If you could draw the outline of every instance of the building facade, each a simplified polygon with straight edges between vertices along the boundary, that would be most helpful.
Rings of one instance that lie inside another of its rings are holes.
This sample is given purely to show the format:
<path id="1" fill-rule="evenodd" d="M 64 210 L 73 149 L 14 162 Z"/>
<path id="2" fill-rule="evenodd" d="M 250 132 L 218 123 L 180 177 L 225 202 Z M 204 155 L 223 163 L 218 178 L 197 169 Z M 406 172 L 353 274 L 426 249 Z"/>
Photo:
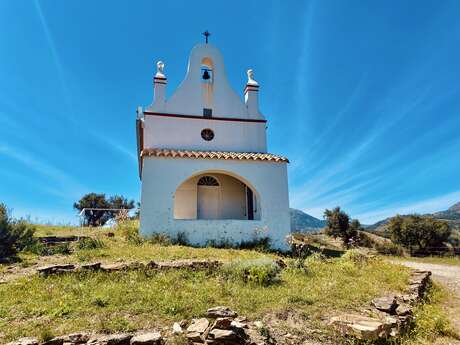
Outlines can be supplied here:
<path id="1" fill-rule="evenodd" d="M 150 106 L 138 108 L 136 125 L 138 145 L 139 169 L 141 188 L 140 232 L 145 238 L 155 233 L 165 233 L 173 237 L 183 234 L 192 245 L 231 243 L 236 244 L 269 236 L 273 248 L 287 250 L 286 236 L 290 233 L 290 225 L 287 170 L 287 158 L 267 153 L 266 130 L 266 120 L 259 110 L 258 98 L 259 86 L 255 80 L 252 70 L 248 70 L 248 81 L 244 91 L 244 102 L 232 89 L 227 79 L 222 55 L 218 49 L 207 43 L 197 45 L 192 49 L 185 78 L 170 98 L 166 98 L 167 80 L 162 62 L 157 62 L 157 72 L 154 78 L 154 99 Z"/>

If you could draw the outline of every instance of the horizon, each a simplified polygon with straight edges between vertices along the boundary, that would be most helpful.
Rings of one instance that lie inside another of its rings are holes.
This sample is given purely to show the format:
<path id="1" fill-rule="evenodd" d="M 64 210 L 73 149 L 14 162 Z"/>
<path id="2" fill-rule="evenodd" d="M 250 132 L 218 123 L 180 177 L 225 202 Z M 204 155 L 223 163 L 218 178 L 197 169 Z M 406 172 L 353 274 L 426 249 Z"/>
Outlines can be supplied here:
<path id="1" fill-rule="evenodd" d="M 364 224 L 370 224 L 396 214 L 429 213 L 445 210 L 460 200 L 459 158 L 460 98 L 457 84 L 460 76 L 460 25 L 456 17 L 460 4 L 454 1 L 413 3 L 343 2 L 338 1 L 278 2 L 237 1 L 228 6 L 206 1 L 197 6 L 183 0 L 159 5 L 147 1 L 136 1 L 128 7 L 111 1 L 37 1 L 28 2 L 6 1 L 0 3 L 0 26 L 4 34 L 0 36 L 0 179 L 0 200 L 13 210 L 13 216 L 40 223 L 77 224 L 79 214 L 71 205 L 88 192 L 122 195 L 139 202 L 140 182 L 138 178 L 135 127 L 136 107 L 149 105 L 153 97 L 152 81 L 158 59 L 164 61 L 168 78 L 167 95 L 171 95 L 185 76 L 189 54 L 193 46 L 204 41 L 202 31 L 210 30 L 210 42 L 222 51 L 231 87 L 242 97 L 248 68 L 252 68 L 260 86 L 260 109 L 267 119 L 269 152 L 286 156 L 291 160 L 288 166 L 290 205 L 320 219 L 325 209 L 337 206 Z"/>

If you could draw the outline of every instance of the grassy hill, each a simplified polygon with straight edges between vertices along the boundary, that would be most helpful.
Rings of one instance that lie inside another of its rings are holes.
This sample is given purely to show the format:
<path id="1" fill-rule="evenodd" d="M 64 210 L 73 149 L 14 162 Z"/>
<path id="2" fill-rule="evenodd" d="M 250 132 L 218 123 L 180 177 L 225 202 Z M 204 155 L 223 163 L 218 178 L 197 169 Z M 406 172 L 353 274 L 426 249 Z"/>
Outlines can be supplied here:
<path id="1" fill-rule="evenodd" d="M 59 335 L 77 331 L 88 331 L 107 332 L 170 327 L 174 321 L 202 316 L 206 309 L 218 305 L 226 305 L 253 320 L 259 319 L 268 324 L 272 322 L 285 331 L 312 338 L 321 343 L 341 343 L 330 332 L 326 321 L 329 316 L 342 311 L 353 310 L 368 305 L 372 299 L 390 291 L 399 292 L 406 287 L 408 276 L 407 269 L 382 260 L 371 260 L 367 262 L 356 262 L 348 257 L 329 259 L 316 256 L 301 260 L 261 251 L 232 249 L 200 248 L 171 244 L 163 236 L 144 241 L 135 237 L 136 223 L 130 223 L 118 228 L 39 227 L 36 235 L 84 235 L 97 240 L 97 245 L 83 245 L 78 242 L 71 244 L 68 251 L 40 255 L 21 252 L 18 263 L 0 264 L 0 280 L 4 281 L 0 286 L 0 344 L 24 336 Z M 53 263 L 78 263 L 102 262 L 107 263 L 158 260 L 174 260 L 183 258 L 217 259 L 224 263 L 223 267 L 214 271 L 191 271 L 187 270 L 153 271 L 140 270 L 112 272 L 90 272 L 43 277 L 33 274 L 36 267 Z M 286 268 L 278 272 L 268 284 L 259 284 L 245 278 L 238 267 L 251 267 L 251 273 L 260 276 L 268 274 L 264 265 L 274 265 L 280 258 L 287 264 Z"/>

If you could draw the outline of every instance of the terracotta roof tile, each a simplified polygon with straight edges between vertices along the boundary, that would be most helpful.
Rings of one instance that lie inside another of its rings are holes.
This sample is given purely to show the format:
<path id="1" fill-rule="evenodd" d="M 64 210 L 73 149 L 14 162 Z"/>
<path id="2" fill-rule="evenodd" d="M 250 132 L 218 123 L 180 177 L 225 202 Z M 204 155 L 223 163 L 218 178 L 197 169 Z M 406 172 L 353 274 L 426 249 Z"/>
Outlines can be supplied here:
<path id="1" fill-rule="evenodd" d="M 211 151 L 184 150 L 168 149 L 153 149 L 151 148 L 142 150 L 141 157 L 161 157 L 182 158 L 205 159 L 213 159 L 236 160 L 253 160 L 268 161 L 284 163 L 289 163 L 289 160 L 285 157 L 280 156 L 268 153 L 244 152 Z"/>

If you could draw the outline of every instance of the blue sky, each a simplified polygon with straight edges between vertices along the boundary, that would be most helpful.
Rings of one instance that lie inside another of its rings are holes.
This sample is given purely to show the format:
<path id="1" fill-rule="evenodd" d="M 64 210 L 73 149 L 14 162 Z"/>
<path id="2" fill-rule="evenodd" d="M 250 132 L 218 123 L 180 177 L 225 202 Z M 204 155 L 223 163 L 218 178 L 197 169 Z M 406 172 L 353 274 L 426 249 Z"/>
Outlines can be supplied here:
<path id="1" fill-rule="evenodd" d="M 340 205 L 353 217 L 367 224 L 397 213 L 440 211 L 460 200 L 460 21 L 460 1 L 338 1 L 326 0 L 300 1 L 174 1 L 0 0 L 0 199 L 13 209 L 13 215 L 43 222 L 66 223 L 78 221 L 72 203 L 89 191 L 124 195 L 139 201 L 134 120 L 136 106 L 149 104 L 152 98 L 152 79 L 157 59 L 166 62 L 169 95 L 183 78 L 190 49 L 204 38 L 200 35 L 206 28 L 212 32 L 211 40 L 224 54 L 229 80 L 239 93 L 246 82 L 245 70 L 252 67 L 261 86 L 261 108 L 269 122 L 268 139 L 269 151 L 290 157 L 289 176 L 291 206 L 321 218 L 324 209 Z"/>

